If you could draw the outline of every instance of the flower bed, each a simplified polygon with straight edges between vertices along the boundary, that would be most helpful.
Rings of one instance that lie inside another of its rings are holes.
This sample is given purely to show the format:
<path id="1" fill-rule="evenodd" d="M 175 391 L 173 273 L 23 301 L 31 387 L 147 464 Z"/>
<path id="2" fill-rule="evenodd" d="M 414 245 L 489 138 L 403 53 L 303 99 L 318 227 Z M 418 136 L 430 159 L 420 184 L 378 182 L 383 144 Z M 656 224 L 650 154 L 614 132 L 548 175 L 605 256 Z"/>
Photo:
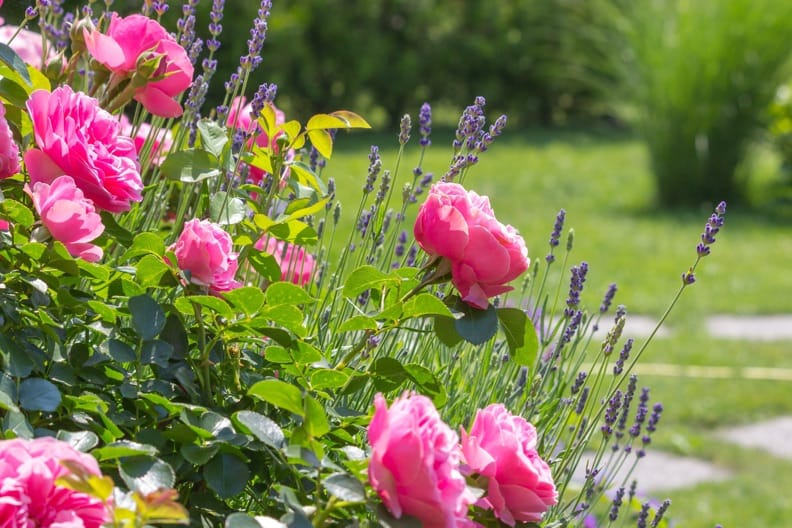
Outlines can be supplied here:
<path id="1" fill-rule="evenodd" d="M 258 65 L 270 7 L 264 0 L 236 76 L 226 82 L 226 100 L 214 109 L 203 104 L 222 27 L 222 2 L 214 2 L 206 42 L 195 36 L 194 2 L 186 3 L 175 35 L 159 25 L 167 4 L 146 2 L 142 14 L 123 17 L 90 3 L 75 16 L 64 12 L 58 2 L 42 2 L 27 11 L 26 26 L 38 21 L 46 43 L 35 57 L 20 53 L 15 35 L 1 45 L 0 186 L 0 336 L 2 421 L 0 519 L 4 525 L 134 526 L 179 523 L 248 527 L 363 524 L 444 526 L 541 524 L 547 526 L 588 525 L 597 513 L 609 521 L 662 524 L 667 504 L 655 509 L 637 498 L 637 484 L 615 481 L 616 469 L 641 459 L 662 414 L 631 371 L 646 347 L 621 338 L 627 311 L 621 306 L 609 315 L 616 288 L 611 286 L 598 310 L 589 313 L 580 301 L 589 265 L 582 261 L 561 275 L 568 287 L 552 278 L 559 259 L 566 269 L 574 241 L 562 210 L 553 225 L 547 257 L 531 260 L 520 232 L 497 219 L 488 199 L 465 187 L 475 165 L 505 128 L 505 115 L 488 125 L 481 96 L 461 114 L 448 171 L 436 179 L 419 165 L 406 179 L 398 168 L 413 132 L 409 115 L 401 122 L 399 160 L 386 171 L 375 146 L 349 240 L 334 236 L 343 216 L 325 168 L 340 130 L 369 128 L 364 118 L 345 110 L 312 116 L 305 124 L 289 119 L 275 106 L 276 86 L 263 84 L 246 104 L 247 75 Z M 705 226 L 694 265 L 684 273 L 676 300 L 695 280 L 694 269 L 708 253 L 723 223 L 725 204 L 720 204 Z M 417 149 L 431 148 L 431 106 L 420 110 Z M 605 340 L 595 343 L 594 329 L 609 322 Z M 572 479 L 579 466 L 587 467 L 584 480 Z M 414 225 L 406 219 L 418 207 Z"/>

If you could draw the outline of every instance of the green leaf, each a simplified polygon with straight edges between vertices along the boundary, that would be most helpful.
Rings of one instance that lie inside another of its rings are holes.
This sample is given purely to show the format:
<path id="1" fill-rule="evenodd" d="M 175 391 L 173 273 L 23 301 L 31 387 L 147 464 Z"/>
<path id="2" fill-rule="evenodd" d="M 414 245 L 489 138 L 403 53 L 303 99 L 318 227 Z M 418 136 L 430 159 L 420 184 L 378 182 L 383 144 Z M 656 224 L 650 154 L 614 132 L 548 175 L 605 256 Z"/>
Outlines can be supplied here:
<path id="1" fill-rule="evenodd" d="M 310 378 L 311 386 L 315 389 L 333 389 L 341 387 L 345 385 L 349 378 L 349 375 L 340 371 L 329 369 L 319 369 L 314 371 Z"/>
<path id="2" fill-rule="evenodd" d="M 261 309 L 265 300 L 265 296 L 259 287 L 248 286 L 235 289 L 224 293 L 223 296 L 233 307 L 245 313 L 246 315 L 251 316 Z"/>
<path id="3" fill-rule="evenodd" d="M 147 295 L 139 295 L 129 299 L 129 309 L 132 316 L 132 323 L 141 339 L 148 340 L 155 338 L 160 333 L 164 326 L 166 320 L 164 311 L 156 301 Z"/>
<path id="4" fill-rule="evenodd" d="M 275 363 L 284 364 L 292 363 L 295 361 L 288 350 L 281 346 L 277 345 L 273 345 L 267 347 L 264 352 L 264 358 L 268 361 Z"/>
<path id="5" fill-rule="evenodd" d="M 28 97 L 28 92 L 21 86 L 19 84 L 8 78 L 0 78 L 0 97 L 8 101 L 13 105 L 17 107 L 23 108 Z"/>
<path id="6" fill-rule="evenodd" d="M 3 217 L 20 226 L 29 227 L 34 223 L 35 219 L 32 211 L 20 202 L 6 198 L 0 202 L 0 211 Z"/>
<path id="7" fill-rule="evenodd" d="M 434 319 L 434 332 L 441 343 L 448 347 L 453 347 L 463 340 L 459 334 L 455 326 L 455 319 L 452 317 L 448 317 L 436 316 Z"/>
<path id="8" fill-rule="evenodd" d="M 364 502 L 366 498 L 365 488 L 359 480 L 346 473 L 334 473 L 324 479 L 322 483 L 326 490 L 331 494 L 341 500 L 347 502 Z"/>
<path id="9" fill-rule="evenodd" d="M 395 359 L 388 357 L 381 357 L 375 361 L 371 369 L 372 379 L 377 390 L 384 392 L 388 392 L 397 388 L 402 384 L 407 377 L 407 373 L 401 363 Z"/>
<path id="10" fill-rule="evenodd" d="M 149 456 L 134 456 L 122 459 L 119 465 L 119 474 L 124 482 L 131 491 L 137 491 L 144 495 L 158 490 L 162 488 L 173 488 L 175 481 L 175 473 L 171 466 L 165 462 L 155 457 Z"/>
<path id="11" fill-rule="evenodd" d="M 207 485 L 222 499 L 228 499 L 242 492 L 244 489 L 250 476 L 250 472 L 248 466 L 236 456 L 226 453 L 220 453 L 204 466 L 203 475 Z"/>
<path id="12" fill-rule="evenodd" d="M 262 525 L 256 519 L 245 513 L 239 512 L 230 514 L 224 521 L 224 528 L 262 528 Z M 286 528 L 286 525 L 272 518 L 272 522 L 267 524 L 268 527 L 279 528 Z"/>
<path id="13" fill-rule="evenodd" d="M 374 330 L 378 329 L 378 325 L 375 319 L 371 317 L 362 315 L 356 315 L 346 320 L 338 327 L 337 331 L 340 332 L 363 330 L 369 329 Z"/>
<path id="14" fill-rule="evenodd" d="M 157 234 L 150 232 L 143 232 L 134 237 L 131 247 L 124 253 L 120 259 L 121 262 L 126 262 L 130 259 L 138 256 L 152 254 L 160 257 L 164 255 L 165 249 L 165 244 L 163 239 Z"/>
<path id="15" fill-rule="evenodd" d="M 173 354 L 173 347 L 167 342 L 159 339 L 155 339 L 144 342 L 141 353 L 141 363 L 146 364 L 155 364 L 163 368 L 167 368 L 169 366 L 169 362 Z"/>
<path id="16" fill-rule="evenodd" d="M 219 444 L 214 443 L 204 445 L 188 444 L 183 444 L 178 452 L 189 462 L 196 465 L 201 466 L 205 464 L 215 456 L 219 450 Z"/>
<path id="17" fill-rule="evenodd" d="M 352 298 L 356 297 L 368 289 L 377 288 L 386 284 L 398 284 L 398 279 L 386 274 L 374 267 L 369 265 L 365 265 L 354 270 L 346 280 L 343 291 L 344 296 L 348 298 Z"/>
<path id="18" fill-rule="evenodd" d="M 28 72 L 26 63 L 22 59 L 11 47 L 4 43 L 0 43 L 0 61 L 12 69 L 21 79 L 25 81 L 28 86 L 32 86 L 32 82 Z"/>
<path id="19" fill-rule="evenodd" d="M 193 315 L 194 311 L 193 304 L 204 307 L 226 319 L 233 319 L 235 313 L 229 304 L 222 299 L 218 297 L 207 295 L 192 295 L 190 296 L 177 298 L 173 305 L 181 312 L 187 315 Z"/>
<path id="20" fill-rule="evenodd" d="M 418 388 L 419 392 L 423 393 L 431 398 L 436 407 L 442 407 L 447 401 L 447 393 L 445 388 L 431 371 L 422 365 L 413 363 L 405 365 L 403 367 L 409 378 L 415 383 Z"/>
<path id="21" fill-rule="evenodd" d="M 201 145 L 204 149 L 219 159 L 222 155 L 223 149 L 228 140 L 227 129 L 212 120 L 206 119 L 202 119 L 197 123 L 197 128 L 200 135 Z"/>
<path id="22" fill-rule="evenodd" d="M 151 254 L 142 257 L 138 262 L 136 266 L 136 276 L 141 287 L 153 287 L 158 285 L 161 279 L 170 269 L 167 264 L 163 261 L 162 257 Z"/>
<path id="23" fill-rule="evenodd" d="M 324 198 L 311 205 L 294 210 L 287 208 L 286 212 L 288 215 L 284 220 L 286 221 L 303 218 L 307 216 L 313 215 L 323 210 L 329 198 Z"/>
<path id="24" fill-rule="evenodd" d="M 23 410 L 32 411 L 54 412 L 59 406 L 61 402 L 61 395 L 57 387 L 51 382 L 47 380 L 39 378 L 26 378 L 19 384 L 19 405 Z"/>
<path id="25" fill-rule="evenodd" d="M 326 186 L 309 167 L 309 166 L 301 162 L 293 162 L 288 165 L 291 171 L 292 176 L 296 178 L 297 182 L 302 185 L 310 188 L 322 194 L 326 193 Z"/>
<path id="26" fill-rule="evenodd" d="M 212 196 L 209 206 L 209 215 L 211 220 L 221 225 L 233 225 L 241 222 L 247 217 L 247 209 L 243 200 L 236 197 L 229 197 L 225 191 L 219 191 Z"/>
<path id="27" fill-rule="evenodd" d="M 303 399 L 301 390 L 295 386 L 278 379 L 266 379 L 253 384 L 248 391 L 248 395 L 255 397 L 278 407 L 284 409 L 300 416 L 304 416 Z"/>
<path id="28" fill-rule="evenodd" d="M 309 139 L 312 145 L 320 154 L 326 158 L 331 158 L 333 149 L 333 142 L 331 134 L 325 130 L 313 129 L 315 130 L 308 130 L 307 133 Z"/>
<path id="29" fill-rule="evenodd" d="M 280 221 L 271 225 L 267 232 L 277 238 L 297 245 L 305 246 L 316 243 L 318 239 L 318 233 L 310 226 L 301 220 L 290 220 Z"/>
<path id="30" fill-rule="evenodd" d="M 116 339 L 109 339 L 107 342 L 107 352 L 117 363 L 128 363 L 135 362 L 137 358 L 133 349 L 128 344 Z"/>
<path id="31" fill-rule="evenodd" d="M 90 454 L 101 462 L 108 460 L 114 460 L 127 457 L 131 457 L 141 455 L 155 455 L 158 451 L 154 446 L 128 441 L 118 441 L 93 450 Z"/>
<path id="32" fill-rule="evenodd" d="M 82 452 L 87 452 L 94 448 L 98 444 L 99 440 L 98 436 L 94 433 L 90 431 L 84 431 L 70 432 L 61 430 L 57 434 L 58 439 L 66 442 L 76 449 Z"/>
<path id="33" fill-rule="evenodd" d="M 306 395 L 304 400 L 305 406 L 305 419 L 304 426 L 309 435 L 314 438 L 319 438 L 330 431 L 330 427 L 325 408 L 315 399 L 309 395 Z"/>
<path id="34" fill-rule="evenodd" d="M 220 164 L 217 157 L 209 152 L 199 149 L 189 149 L 170 154 L 162 164 L 160 170 L 165 177 L 172 180 L 178 180 L 188 183 L 193 183 L 218 176 L 222 173 L 219 168 Z"/>
<path id="35" fill-rule="evenodd" d="M 534 326 L 523 310 L 512 308 L 498 308 L 496 311 L 509 348 L 511 358 L 519 364 L 523 366 L 529 366 L 534 363 L 539 347 L 538 337 Z"/>
<path id="36" fill-rule="evenodd" d="M 243 410 L 235 413 L 233 416 L 234 421 L 239 425 L 241 430 L 254 436 L 262 442 L 276 449 L 283 447 L 285 438 L 283 431 L 275 422 L 266 416 L 252 411 Z"/>
<path id="37" fill-rule="evenodd" d="M 453 312 L 438 298 L 434 295 L 429 293 L 421 293 L 405 301 L 403 305 L 403 315 L 405 318 L 426 316 L 429 315 L 437 315 L 451 317 Z"/>
<path id="38" fill-rule="evenodd" d="M 316 300 L 310 296 L 303 288 L 288 282 L 281 281 L 268 285 L 266 292 L 266 298 L 268 305 L 272 306 L 285 305 L 295 305 L 312 303 Z"/>
<path id="39" fill-rule="evenodd" d="M 483 344 L 494 336 L 498 328 L 498 317 L 495 308 L 490 304 L 486 310 L 477 309 L 458 299 L 454 308 L 463 314 L 462 317 L 454 320 L 454 326 L 461 337 L 468 342 L 475 345 Z"/>
<path id="40" fill-rule="evenodd" d="M 292 352 L 294 358 L 297 363 L 308 364 L 314 363 L 320 361 L 322 358 L 322 354 L 319 349 L 303 341 L 299 341 L 297 344 L 297 349 Z"/>
<path id="41" fill-rule="evenodd" d="M 252 249 L 247 254 L 247 260 L 256 271 L 270 282 L 275 282 L 280 281 L 282 275 L 282 271 L 276 258 L 272 255 L 268 253 Z"/>

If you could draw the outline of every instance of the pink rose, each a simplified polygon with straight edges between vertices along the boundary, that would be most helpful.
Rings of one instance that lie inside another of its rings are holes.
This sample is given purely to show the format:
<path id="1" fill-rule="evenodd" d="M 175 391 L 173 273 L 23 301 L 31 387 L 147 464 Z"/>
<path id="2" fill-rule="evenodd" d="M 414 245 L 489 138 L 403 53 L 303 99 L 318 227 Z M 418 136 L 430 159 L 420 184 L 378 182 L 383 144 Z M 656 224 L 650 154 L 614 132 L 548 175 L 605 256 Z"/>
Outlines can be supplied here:
<path id="1" fill-rule="evenodd" d="M 498 222 L 487 198 L 466 190 L 461 185 L 454 183 L 438 183 L 432 186 L 426 201 L 419 210 L 414 227 L 414 234 L 418 243 L 430 256 L 445 259 L 451 268 L 451 281 L 462 295 L 462 300 L 479 309 L 487 309 L 488 298 L 512 290 L 507 284 L 525 271 L 530 266 L 526 247 L 523 239 L 513 227 Z"/>
<path id="2" fill-rule="evenodd" d="M 0 179 L 9 177 L 19 172 L 19 150 L 5 116 L 6 111 L 4 105 L 0 102 Z"/>
<path id="3" fill-rule="evenodd" d="M 84 30 L 85 45 L 92 57 L 110 70 L 117 81 L 139 73 L 150 80 L 135 90 L 134 99 L 141 103 L 153 115 L 165 117 L 179 117 L 182 113 L 182 108 L 174 98 L 191 86 L 194 69 L 185 50 L 157 21 L 142 15 L 132 15 L 122 18 L 113 12 L 106 36 L 97 30 L 90 31 Z M 161 59 L 158 66 L 154 72 L 139 72 L 138 68 L 141 62 L 153 63 L 157 58 Z"/>
<path id="4" fill-rule="evenodd" d="M 127 116 L 122 113 L 120 121 L 120 130 L 122 134 L 133 138 L 136 151 L 139 157 L 142 155 L 148 141 L 148 147 L 146 155 L 151 164 L 159 166 L 164 160 L 173 145 L 173 137 L 171 131 L 166 128 L 158 128 L 155 130 L 148 122 L 141 122 L 137 128 L 133 127 Z"/>
<path id="5" fill-rule="evenodd" d="M 30 175 L 31 183 L 44 182 L 49 183 L 62 174 L 71 176 L 77 186 L 97 208 L 113 212 L 129 211 L 131 201 L 141 201 L 142 183 L 134 145 L 130 138 L 119 135 L 119 121 L 99 106 L 96 100 L 80 92 L 75 92 L 68 86 L 61 86 L 50 93 L 44 90 L 35 90 L 26 103 L 31 116 L 37 149 L 30 149 L 24 156 L 25 164 Z"/>
<path id="6" fill-rule="evenodd" d="M 218 225 L 206 220 L 193 219 L 185 223 L 184 228 L 175 244 L 170 246 L 169 251 L 175 252 L 178 267 L 185 271 L 189 271 L 191 282 L 208 288 L 213 292 L 220 292 L 227 291 L 240 287 L 241 283 L 233 280 L 238 268 L 237 254 L 232 251 L 232 241 L 230 235 Z"/>
<path id="7" fill-rule="evenodd" d="M 467 490 L 464 478 L 459 471 L 460 456 L 457 436 L 442 420 L 430 399 L 422 395 L 406 394 L 394 401 L 389 410 L 383 395 L 377 394 L 375 398 L 375 411 L 368 429 L 368 441 L 371 447 L 371 457 L 368 471 L 370 483 L 394 517 L 399 518 L 406 514 L 419 519 L 425 528 L 450 528 L 466 523 L 467 506 L 474 500 Z"/>
<path id="8" fill-rule="evenodd" d="M 32 440 L 17 439 L 0 441 L 0 526 L 21 527 L 63 528 L 68 527 L 100 528 L 104 522 L 109 521 L 104 504 L 99 500 L 84 493 L 74 491 L 56 484 L 56 480 L 69 472 L 60 461 L 65 460 L 77 462 L 93 475 L 101 476 L 97 461 L 92 457 L 76 450 L 66 443 L 49 437 L 43 437 Z"/>
<path id="9" fill-rule="evenodd" d="M 305 285 L 310 281 L 315 265 L 315 261 L 314 257 L 306 252 L 304 247 L 294 245 L 265 235 L 258 240 L 253 247 L 260 251 L 264 251 L 273 255 L 278 263 L 282 272 L 281 277 L 282 281 L 289 281 L 298 285 Z"/>
<path id="10" fill-rule="evenodd" d="M 478 411 L 469 434 L 462 430 L 462 449 L 465 461 L 471 474 L 478 474 L 488 478 L 487 494 L 478 501 L 477 505 L 492 510 L 497 518 L 510 526 L 514 526 L 516 522 L 539 522 L 547 509 L 557 503 L 558 496 L 548 464 L 536 452 L 537 434 L 534 426 L 521 417 L 513 415 L 501 404 L 493 404 Z"/>
<path id="11" fill-rule="evenodd" d="M 71 255 L 92 262 L 98 261 L 103 255 L 102 249 L 90 243 L 105 230 L 100 215 L 96 213 L 93 203 L 85 198 L 82 191 L 76 187 L 74 180 L 69 176 L 60 176 L 50 184 L 38 182 L 33 185 L 32 192 L 29 185 L 25 185 L 25 190 L 30 196 L 43 224 L 55 239 L 63 243 Z"/>

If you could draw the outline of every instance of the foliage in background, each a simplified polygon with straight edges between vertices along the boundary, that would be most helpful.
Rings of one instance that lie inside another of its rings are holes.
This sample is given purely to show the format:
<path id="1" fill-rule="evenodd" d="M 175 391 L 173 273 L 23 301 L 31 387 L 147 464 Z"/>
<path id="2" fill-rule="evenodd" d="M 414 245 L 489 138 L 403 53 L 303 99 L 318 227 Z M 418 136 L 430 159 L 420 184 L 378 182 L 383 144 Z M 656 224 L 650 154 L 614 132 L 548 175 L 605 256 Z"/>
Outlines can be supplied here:
<path id="1" fill-rule="evenodd" d="M 697 205 L 713 201 L 719 197 L 744 201 L 745 182 L 738 180 L 738 168 L 772 98 L 790 65 L 789 21 L 792 16 L 792 4 L 767 0 L 738 0 L 726 2 L 705 2 L 641 0 L 633 2 L 600 2 L 602 24 L 613 29 L 610 55 L 622 89 L 614 92 L 625 97 L 635 108 L 637 125 L 648 144 L 659 203 L 666 205 Z"/>
<path id="2" fill-rule="evenodd" d="M 782 157 L 783 169 L 789 178 L 792 174 L 792 82 L 788 82 L 778 88 L 769 110 L 769 125 L 768 130 L 771 140 L 778 150 Z"/>

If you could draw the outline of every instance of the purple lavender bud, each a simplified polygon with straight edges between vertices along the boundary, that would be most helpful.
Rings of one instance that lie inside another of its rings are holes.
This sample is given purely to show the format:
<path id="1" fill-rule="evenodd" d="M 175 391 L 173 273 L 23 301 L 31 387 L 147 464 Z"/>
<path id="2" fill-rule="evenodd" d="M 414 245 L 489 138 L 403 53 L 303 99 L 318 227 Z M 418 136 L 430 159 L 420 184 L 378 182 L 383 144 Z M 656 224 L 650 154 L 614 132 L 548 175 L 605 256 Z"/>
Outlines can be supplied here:
<path id="1" fill-rule="evenodd" d="M 554 225 L 553 230 L 551 233 L 549 243 L 552 248 L 559 246 L 561 233 L 563 229 L 565 218 L 566 213 L 565 209 L 561 209 L 557 214 Z"/>
<path id="2" fill-rule="evenodd" d="M 363 192 L 367 194 L 373 191 L 376 179 L 381 170 L 382 166 L 378 146 L 371 145 L 369 157 L 370 162 L 366 182 L 363 188 Z"/>
<path id="3" fill-rule="evenodd" d="M 636 527 L 639 528 L 647 528 L 648 517 L 650 509 L 650 503 L 647 502 L 642 504 L 641 509 L 638 516 Z"/>
<path id="4" fill-rule="evenodd" d="M 646 426 L 646 430 L 651 433 L 656 431 L 656 427 L 660 419 L 660 417 L 663 411 L 663 405 L 660 403 L 656 403 L 653 407 L 653 411 Z"/>
<path id="5" fill-rule="evenodd" d="M 580 389 L 583 385 L 587 377 L 587 372 L 583 371 L 580 371 L 577 376 L 570 390 L 571 394 L 576 394 Z"/>
<path id="6" fill-rule="evenodd" d="M 580 391 L 580 396 L 578 400 L 577 406 L 575 406 L 575 413 L 579 414 L 583 414 L 583 411 L 586 407 L 586 402 L 588 398 L 590 390 L 589 387 L 583 387 L 583 391 Z"/>
<path id="7" fill-rule="evenodd" d="M 577 331 L 579 327 L 582 320 L 583 312 L 579 310 L 575 310 L 571 317 L 570 321 L 566 328 L 562 337 L 562 345 L 570 342 Z"/>
<path id="8" fill-rule="evenodd" d="M 506 125 L 507 121 L 507 115 L 500 115 L 496 120 L 490 127 L 489 134 L 491 138 L 490 142 L 496 137 L 501 135 Z"/>
<path id="9" fill-rule="evenodd" d="M 624 366 L 629 357 L 633 343 L 633 339 L 628 339 L 625 343 L 620 353 L 619 357 L 616 361 L 613 370 L 614 375 L 620 375 L 623 371 Z"/>
<path id="10" fill-rule="evenodd" d="M 651 528 L 657 528 L 665 513 L 671 505 L 671 501 L 669 499 L 665 499 L 661 505 L 658 509 L 653 520 L 651 524 Z"/>
<path id="11" fill-rule="evenodd" d="M 625 430 L 630 408 L 637 386 L 637 376 L 633 374 L 630 377 L 627 388 L 624 395 L 624 399 L 621 411 L 617 425 L 617 432 L 616 434 L 617 438 L 622 438 Z"/>
<path id="12" fill-rule="evenodd" d="M 578 266 L 573 266 L 570 271 L 571 272 L 570 281 L 570 288 L 568 297 L 566 303 L 569 309 L 565 310 L 565 315 L 572 315 L 573 309 L 577 308 L 580 302 L 580 293 L 582 292 L 588 270 L 588 263 L 584 261 Z"/>
<path id="13" fill-rule="evenodd" d="M 385 170 L 383 173 L 375 200 L 375 204 L 382 204 L 387 197 L 391 182 L 391 174 L 389 170 Z"/>
<path id="14" fill-rule="evenodd" d="M 691 268 L 688 272 L 682 274 L 682 281 L 685 286 L 693 284 L 696 281 L 695 276 Z"/>
<path id="15" fill-rule="evenodd" d="M 429 137 L 431 133 L 432 115 L 431 106 L 425 102 L 421 107 L 419 114 L 419 126 L 421 137 L 419 144 L 424 147 L 428 146 L 432 143 Z"/>
<path id="16" fill-rule="evenodd" d="M 225 0 L 213 0 L 212 8 L 210 12 L 210 20 L 215 24 L 219 24 L 223 17 L 223 15 Z"/>
<path id="17" fill-rule="evenodd" d="M 622 402 L 622 392 L 619 390 L 616 391 L 609 401 L 606 410 L 604 418 L 604 423 L 601 427 L 601 430 L 605 438 L 609 438 L 613 432 L 613 426 L 616 422 Z"/>
<path id="18" fill-rule="evenodd" d="M 33 19 L 37 17 L 38 15 L 38 11 L 35 6 L 28 6 L 25 10 L 25 18 L 28 19 Z M 83 7 L 83 11 L 84 13 L 86 7 L 90 8 L 89 6 L 85 6 Z M 86 16 L 90 16 L 90 13 L 89 15 Z"/>
<path id="19" fill-rule="evenodd" d="M 400 123 L 399 144 L 404 145 L 409 141 L 410 137 L 411 126 L 411 119 L 409 114 L 405 114 L 402 118 Z"/>
<path id="20" fill-rule="evenodd" d="M 617 490 L 614 498 L 612 502 L 611 508 L 609 514 L 609 518 L 611 522 L 616 521 L 617 517 L 618 519 L 619 510 L 622 504 L 625 491 L 625 487 L 621 487 L 617 489 Z"/>
<path id="21" fill-rule="evenodd" d="M 614 283 L 610 284 L 602 301 L 600 308 L 600 313 L 603 314 L 607 312 L 610 307 L 614 297 L 617 290 L 617 285 Z"/>
<path id="22" fill-rule="evenodd" d="M 409 248 L 406 260 L 405 261 L 405 265 L 408 267 L 414 267 L 418 251 L 416 246 L 414 245 Z"/>

